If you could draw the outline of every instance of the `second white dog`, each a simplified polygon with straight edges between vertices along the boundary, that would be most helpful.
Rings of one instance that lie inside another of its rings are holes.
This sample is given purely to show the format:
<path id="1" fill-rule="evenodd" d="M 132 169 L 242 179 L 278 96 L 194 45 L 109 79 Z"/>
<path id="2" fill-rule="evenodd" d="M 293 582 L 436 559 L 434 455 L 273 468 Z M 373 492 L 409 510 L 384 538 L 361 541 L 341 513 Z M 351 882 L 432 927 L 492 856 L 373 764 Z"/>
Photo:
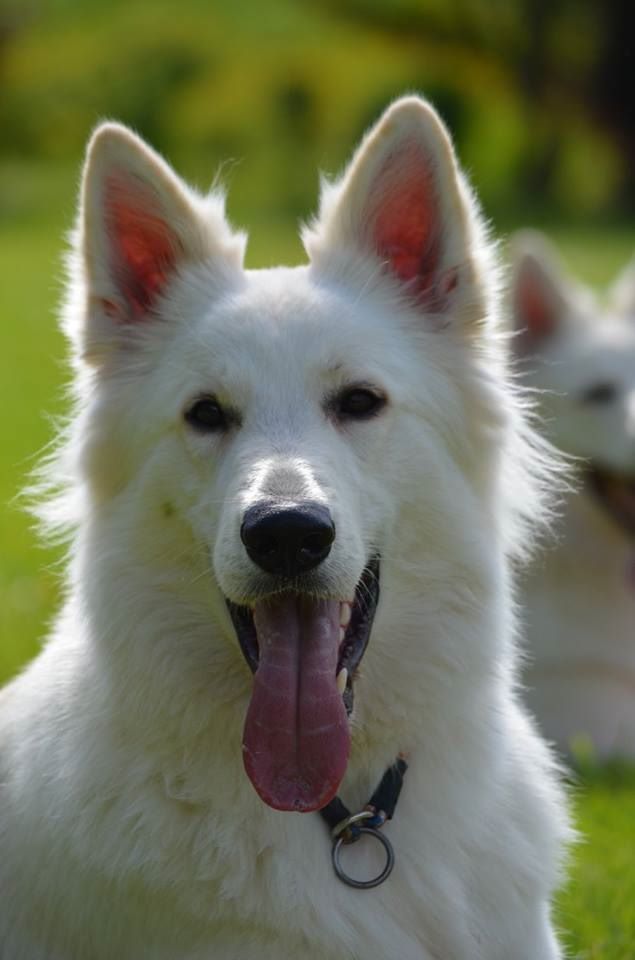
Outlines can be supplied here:
<path id="1" fill-rule="evenodd" d="M 539 389 L 544 423 L 553 442 L 578 460 L 579 488 L 568 495 L 560 538 L 556 546 L 543 554 L 533 567 L 525 591 L 531 659 L 526 675 L 527 695 L 545 733 L 566 752 L 589 741 L 600 756 L 617 755 L 635 757 L 635 264 L 627 269 L 610 292 L 607 305 L 602 307 L 594 295 L 567 277 L 555 252 L 541 235 L 529 232 L 516 238 L 516 264 L 514 286 L 516 325 L 521 332 L 516 340 L 529 383 Z"/>

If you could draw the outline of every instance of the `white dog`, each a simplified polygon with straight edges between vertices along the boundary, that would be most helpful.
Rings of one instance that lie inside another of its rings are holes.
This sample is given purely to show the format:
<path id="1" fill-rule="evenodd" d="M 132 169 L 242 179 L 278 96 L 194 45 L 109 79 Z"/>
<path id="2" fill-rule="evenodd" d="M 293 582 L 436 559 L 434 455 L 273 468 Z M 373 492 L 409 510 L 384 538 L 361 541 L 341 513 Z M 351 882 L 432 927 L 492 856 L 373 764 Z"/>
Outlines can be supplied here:
<path id="1" fill-rule="evenodd" d="M 609 296 L 608 307 L 602 308 L 592 293 L 567 278 L 554 251 L 542 235 L 527 233 L 516 237 L 516 263 L 513 290 L 518 347 L 529 382 L 540 391 L 544 420 L 551 439 L 565 451 L 579 459 L 580 489 L 567 497 L 562 533 L 557 548 L 547 551 L 534 567 L 526 585 L 527 615 L 532 661 L 527 672 L 528 698 L 546 734 L 566 750 L 574 748 L 576 739 L 590 740 L 599 755 L 617 754 L 635 757 L 635 264 L 626 270 Z"/>
<path id="2" fill-rule="evenodd" d="M 340 182 L 325 190 L 318 219 L 304 234 L 309 266 L 245 272 L 242 239 L 225 223 L 220 198 L 195 195 L 136 135 L 113 123 L 99 127 L 89 146 L 64 324 L 73 345 L 77 377 L 76 413 L 51 474 L 62 490 L 49 509 L 50 523 L 73 530 L 66 604 L 42 655 L 2 694 L 0 953 L 7 960 L 344 960 L 552 960 L 560 955 L 550 924 L 550 902 L 569 828 L 551 757 L 517 703 L 510 564 L 526 547 L 551 469 L 548 453 L 526 427 L 522 402 L 506 378 L 505 341 L 498 332 L 491 252 L 444 127 L 430 106 L 413 96 L 396 102 L 367 136 Z M 383 793 L 361 841 L 338 850 L 345 873 L 368 881 L 383 867 L 384 836 L 396 852 L 394 872 L 379 889 L 353 890 L 334 873 L 329 830 L 316 810 L 360 812 L 402 751 L 410 764 L 394 817 L 381 833 L 382 811 L 393 812 L 399 777 Z"/>

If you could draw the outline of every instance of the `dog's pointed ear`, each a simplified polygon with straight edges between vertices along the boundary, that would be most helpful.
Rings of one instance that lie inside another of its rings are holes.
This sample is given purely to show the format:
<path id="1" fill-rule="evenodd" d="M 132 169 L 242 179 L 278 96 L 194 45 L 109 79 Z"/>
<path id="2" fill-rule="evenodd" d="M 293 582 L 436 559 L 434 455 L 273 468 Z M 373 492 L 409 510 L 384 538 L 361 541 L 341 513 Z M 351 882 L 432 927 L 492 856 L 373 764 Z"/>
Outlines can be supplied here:
<path id="1" fill-rule="evenodd" d="M 612 308 L 625 317 L 629 317 L 635 322 L 635 257 L 633 257 L 623 270 L 620 272 L 609 293 L 609 302 Z"/>
<path id="2" fill-rule="evenodd" d="M 314 224 L 303 232 L 304 243 L 313 264 L 331 270 L 349 261 L 351 253 L 374 257 L 382 264 L 385 273 L 400 282 L 401 291 L 410 295 L 425 312 L 443 313 L 460 306 L 461 295 L 474 282 L 472 252 L 476 227 L 475 204 L 459 171 L 448 133 L 434 109 L 422 99 L 412 96 L 397 100 L 365 137 L 340 181 L 323 187 L 319 214 Z"/>
<path id="3" fill-rule="evenodd" d="M 523 353 L 530 349 L 538 349 L 542 343 L 555 334 L 566 313 L 569 300 L 568 283 L 557 253 L 544 235 L 537 231 L 520 231 L 511 241 L 512 258 L 511 303 L 515 329 L 519 332 L 518 350 Z"/>
<path id="4" fill-rule="evenodd" d="M 227 270 L 240 268 L 244 249 L 244 237 L 232 234 L 223 214 L 221 197 L 202 198 L 184 184 L 161 157 L 126 127 L 115 123 L 106 123 L 98 127 L 89 142 L 82 182 L 79 224 L 76 240 L 76 255 L 80 258 L 87 289 L 87 313 L 82 350 L 85 356 L 99 353 L 116 332 L 152 318 L 154 309 L 181 268 L 188 264 L 205 263 Z"/>

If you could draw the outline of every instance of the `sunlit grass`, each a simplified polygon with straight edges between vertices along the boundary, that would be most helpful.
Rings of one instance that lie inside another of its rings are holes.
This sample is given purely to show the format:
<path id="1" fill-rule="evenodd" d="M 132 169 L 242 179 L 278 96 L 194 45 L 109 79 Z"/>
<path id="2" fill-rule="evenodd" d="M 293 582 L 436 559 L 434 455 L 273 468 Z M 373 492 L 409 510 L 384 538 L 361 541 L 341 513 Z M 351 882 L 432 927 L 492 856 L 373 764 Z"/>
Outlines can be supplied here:
<path id="1" fill-rule="evenodd" d="M 47 567 L 54 555 L 38 548 L 29 518 L 15 500 L 35 462 L 36 454 L 52 437 L 51 415 L 62 410 L 61 385 L 64 378 L 63 365 L 64 345 L 55 323 L 54 308 L 59 292 L 60 237 L 57 230 L 37 224 L 0 229 L 0 260 L 3 265 L 3 281 L 0 287 L 0 445 L 0 541 L 3 545 L 0 566 L 0 678 L 7 676 L 36 651 L 38 638 L 57 601 L 56 579 Z"/>
<path id="2" fill-rule="evenodd" d="M 575 851 L 569 882 L 559 896 L 556 917 L 571 955 L 576 960 L 632 960 L 635 955 L 635 767 L 615 765 L 605 768 L 586 766 L 575 789 L 574 809 L 582 840 Z"/>

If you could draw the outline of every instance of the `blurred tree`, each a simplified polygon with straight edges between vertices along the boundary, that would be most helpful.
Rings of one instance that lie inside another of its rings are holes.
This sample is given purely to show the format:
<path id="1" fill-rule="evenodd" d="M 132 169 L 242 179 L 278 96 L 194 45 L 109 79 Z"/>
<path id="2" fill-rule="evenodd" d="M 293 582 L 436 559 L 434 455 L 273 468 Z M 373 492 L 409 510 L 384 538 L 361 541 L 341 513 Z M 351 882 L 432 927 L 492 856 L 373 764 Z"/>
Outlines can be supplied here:
<path id="1" fill-rule="evenodd" d="M 466 60 L 477 55 L 498 69 L 502 78 L 519 96 L 525 124 L 525 145 L 516 162 L 517 193 L 541 204 L 553 207 L 566 161 L 564 148 L 573 126 L 587 127 L 586 142 L 592 140 L 592 131 L 588 130 L 589 118 L 595 125 L 597 137 L 606 136 L 613 147 L 618 185 L 614 206 L 622 214 L 635 213 L 635 186 L 632 173 L 635 159 L 635 113 L 633 71 L 633 38 L 635 34 L 635 4 L 630 0 L 548 0 L 456 0 L 451 5 L 439 0 L 313 0 L 316 5 L 363 27 L 371 27 L 405 45 L 419 44 L 423 61 L 431 49 L 445 47 Z M 467 96 L 471 93 L 469 78 L 449 77 L 448 88 Z M 436 100 L 441 109 L 450 96 L 442 94 Z M 452 126 L 452 111 L 448 112 L 448 121 Z"/>
<path id="2" fill-rule="evenodd" d="M 608 128 L 613 138 L 622 150 L 625 160 L 626 175 L 621 182 L 621 196 L 618 201 L 626 213 L 635 214 L 635 77 L 634 68 L 635 4 L 630 0 L 611 0 L 601 5 L 603 13 L 603 35 L 599 44 L 597 62 L 590 78 L 589 91 L 599 122 Z"/>
<path id="3" fill-rule="evenodd" d="M 4 164 L 4 207 L 37 206 L 27 178 L 53 176 L 53 166 L 76 161 L 89 130 L 101 117 L 116 117 L 131 124 L 195 178 L 207 179 L 211 164 L 249 156 L 253 176 L 236 163 L 231 170 L 246 205 L 282 210 L 288 218 L 305 216 L 314 200 L 315 181 L 307 172 L 315 164 L 330 171 L 340 166 L 350 143 L 394 96 L 406 90 L 423 90 L 441 111 L 489 212 L 504 223 L 510 220 L 634 213 L 635 141 L 631 55 L 635 7 L 631 0 L 432 0 L 233 0 L 231 4 L 180 0 L 178 12 L 168 0 L 0 0 L 0 162 Z"/>
<path id="4" fill-rule="evenodd" d="M 4 66 L 6 57 L 17 34 L 26 26 L 34 14 L 29 4 L 20 4 L 16 2 L 9 2 L 0 7 L 0 92 L 5 85 Z"/>

